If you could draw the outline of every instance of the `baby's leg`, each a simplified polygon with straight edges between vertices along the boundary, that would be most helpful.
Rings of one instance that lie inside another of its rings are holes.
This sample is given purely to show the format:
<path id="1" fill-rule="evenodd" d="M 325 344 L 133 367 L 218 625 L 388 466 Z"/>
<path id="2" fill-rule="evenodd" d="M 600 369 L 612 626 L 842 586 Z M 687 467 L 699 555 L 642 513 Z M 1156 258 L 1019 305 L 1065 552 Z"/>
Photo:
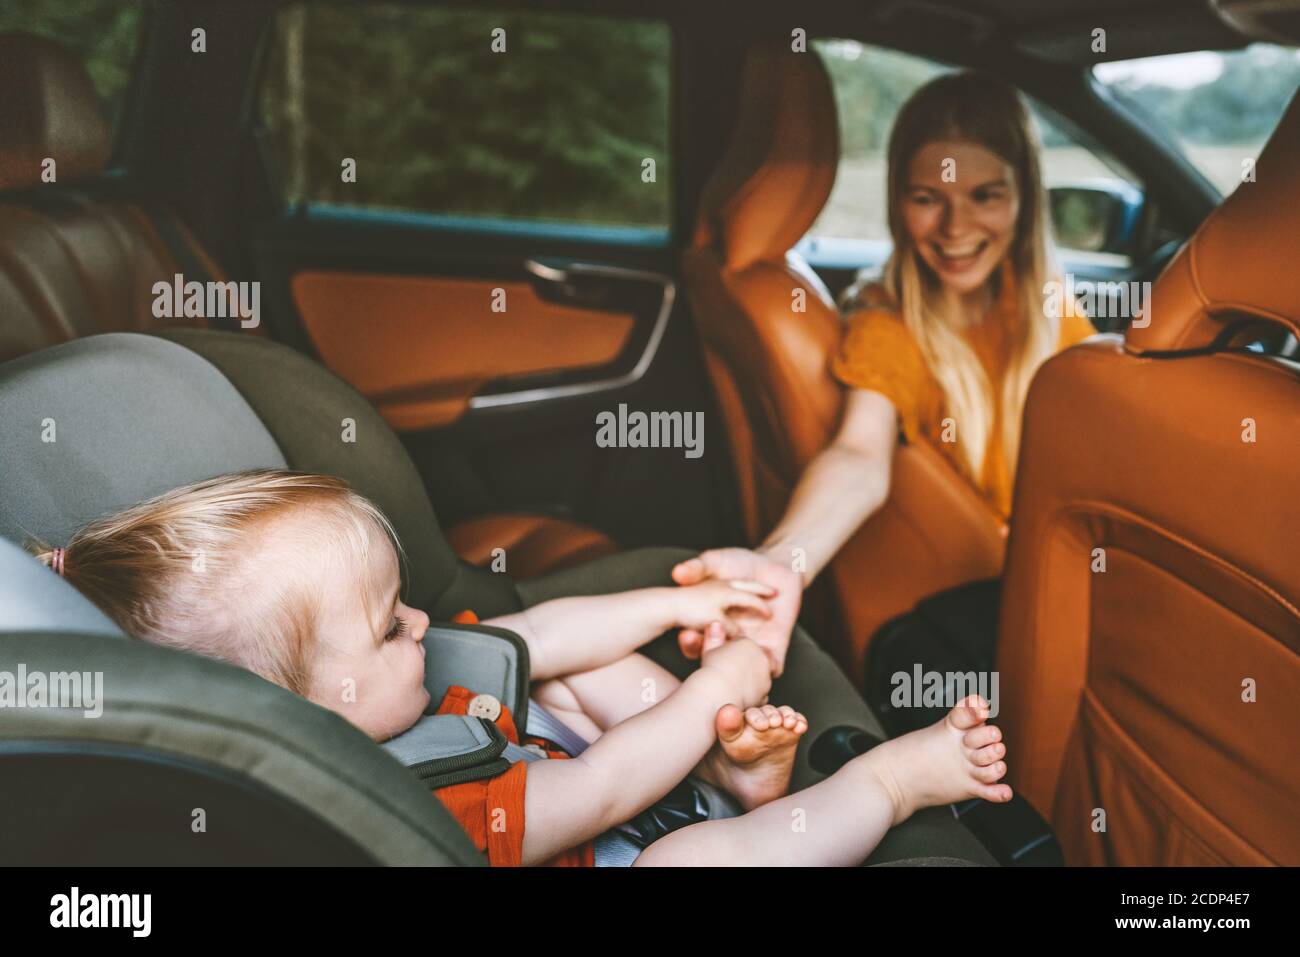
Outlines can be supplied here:
<path id="1" fill-rule="evenodd" d="M 699 823 L 666 835 L 643 852 L 635 863 L 641 866 L 724 865 L 782 865 L 853 866 L 866 858 L 888 830 L 922 807 L 946 804 L 972 797 L 1003 803 L 1012 797 L 1009 785 L 995 783 L 1007 772 L 998 728 L 984 724 L 989 712 L 983 700 L 973 695 L 962 702 L 937 724 L 880 745 L 846 764 L 836 774 L 812 787 L 764 805 L 740 817 Z"/>
<path id="2" fill-rule="evenodd" d="M 635 653 L 601 668 L 540 682 L 533 687 L 533 695 L 544 707 L 590 743 L 611 727 L 651 707 L 677 690 L 681 682 L 668 671 L 644 655 Z"/>
<path id="3" fill-rule="evenodd" d="M 765 705 L 742 712 L 733 706 L 721 709 L 714 721 L 719 741 L 692 772 L 734 796 L 747 811 L 788 792 L 797 743 L 809 727 L 805 718 L 791 708 Z M 681 684 L 671 673 L 643 655 L 636 653 L 599 669 L 541 683 L 534 688 L 534 697 L 552 714 L 590 742 L 621 721 L 638 714 L 674 693 Z"/>

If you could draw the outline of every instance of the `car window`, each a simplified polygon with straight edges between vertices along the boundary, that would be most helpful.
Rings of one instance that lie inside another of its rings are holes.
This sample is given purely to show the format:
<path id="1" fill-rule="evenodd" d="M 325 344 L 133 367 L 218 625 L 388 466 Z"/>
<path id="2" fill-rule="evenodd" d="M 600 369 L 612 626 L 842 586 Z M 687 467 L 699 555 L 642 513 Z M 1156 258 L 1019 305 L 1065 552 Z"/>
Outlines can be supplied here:
<path id="1" fill-rule="evenodd" d="M 888 241 L 886 186 L 886 160 L 889 134 L 896 115 L 910 95 L 932 78 L 952 70 L 929 60 L 849 40 L 834 39 L 813 41 L 831 77 L 837 107 L 841 144 L 841 157 L 832 194 L 810 231 L 809 236 Z"/>
<path id="2" fill-rule="evenodd" d="M 136 0 L 61 0 L 57 4 L 46 0 L 6 0 L 0 7 L 0 32 L 22 31 L 55 41 L 81 59 L 85 65 L 97 92 L 108 108 L 108 115 L 115 129 L 119 121 L 139 37 L 144 5 Z"/>
<path id="3" fill-rule="evenodd" d="M 277 15 L 260 83 L 258 113 L 272 170 L 285 201 L 462 217 L 640 227 L 667 233 L 670 211 L 669 128 L 670 43 L 666 23 L 597 16 L 421 8 L 404 4 L 307 3 L 288 7 Z"/>
<path id="4" fill-rule="evenodd" d="M 909 95 L 931 79 L 953 69 L 926 59 L 849 40 L 813 41 L 832 78 L 840 124 L 841 158 L 833 193 L 808 236 L 834 247 L 836 238 L 881 243 L 889 243 L 885 189 L 888 138 L 895 118 Z M 1094 143 L 1085 143 L 1064 120 L 1027 97 L 1043 146 L 1043 176 L 1047 188 L 1099 183 L 1133 186 L 1135 178 Z M 1065 229 L 1058 240 L 1065 249 L 1075 248 L 1070 241 L 1077 238 L 1079 247 L 1087 247 L 1085 231 Z"/>
<path id="5" fill-rule="evenodd" d="M 1093 76 L 1146 121 L 1158 127 L 1225 196 L 1233 191 L 1252 165 L 1300 84 L 1300 48 L 1258 43 L 1237 51 L 1224 52 L 1204 51 L 1099 64 L 1093 68 Z"/>

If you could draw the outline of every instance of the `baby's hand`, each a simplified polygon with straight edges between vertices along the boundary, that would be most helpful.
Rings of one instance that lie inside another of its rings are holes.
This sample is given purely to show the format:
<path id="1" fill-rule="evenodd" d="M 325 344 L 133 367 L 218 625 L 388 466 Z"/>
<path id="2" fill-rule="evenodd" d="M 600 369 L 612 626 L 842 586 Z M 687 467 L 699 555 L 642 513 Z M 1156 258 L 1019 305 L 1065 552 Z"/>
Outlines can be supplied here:
<path id="1" fill-rule="evenodd" d="M 729 685 L 735 697 L 732 703 L 743 709 L 762 704 L 766 699 L 772 684 L 770 662 L 767 655 L 754 641 L 744 638 L 714 644 L 706 639 L 708 649 L 702 655 L 701 669 L 710 669 L 721 675 Z"/>
<path id="2" fill-rule="evenodd" d="M 772 611 L 767 601 L 752 588 L 721 580 L 709 579 L 695 585 L 683 586 L 674 589 L 676 624 L 683 627 L 703 630 L 712 623 L 720 623 L 727 638 L 739 638 L 745 635 L 740 619 L 753 620 L 765 620 L 771 617 Z"/>

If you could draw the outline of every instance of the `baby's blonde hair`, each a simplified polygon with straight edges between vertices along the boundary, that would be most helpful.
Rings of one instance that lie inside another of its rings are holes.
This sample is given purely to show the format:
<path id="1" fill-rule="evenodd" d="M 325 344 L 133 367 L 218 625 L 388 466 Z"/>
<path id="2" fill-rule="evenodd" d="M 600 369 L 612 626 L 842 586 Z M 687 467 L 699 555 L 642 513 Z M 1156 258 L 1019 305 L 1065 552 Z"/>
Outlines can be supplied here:
<path id="1" fill-rule="evenodd" d="M 63 576 L 131 636 L 234 663 L 300 695 L 309 696 L 311 665 L 322 598 L 319 571 L 323 562 L 342 559 L 369 578 L 371 539 L 377 534 L 388 539 L 401 557 L 400 543 L 390 522 L 376 506 L 337 477 L 267 468 L 222 476 L 180 487 L 78 529 L 62 552 Z M 255 555 L 267 532 L 285 537 L 297 559 L 284 575 L 268 576 Z M 271 521 L 308 508 L 320 521 L 291 525 Z M 41 541 L 29 546 L 44 565 L 55 566 L 55 549 Z M 375 601 L 383 583 L 366 580 L 366 601 Z"/>

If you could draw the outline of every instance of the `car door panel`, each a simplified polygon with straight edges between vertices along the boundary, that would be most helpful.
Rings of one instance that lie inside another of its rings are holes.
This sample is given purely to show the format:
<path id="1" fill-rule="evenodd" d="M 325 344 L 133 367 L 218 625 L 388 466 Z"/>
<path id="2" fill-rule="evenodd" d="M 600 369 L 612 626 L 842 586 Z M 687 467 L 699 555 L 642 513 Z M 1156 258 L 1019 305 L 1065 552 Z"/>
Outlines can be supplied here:
<path id="1" fill-rule="evenodd" d="M 410 431 L 447 425 L 463 415 L 484 383 L 606 367 L 622 353 L 636 322 L 629 313 L 571 307 L 541 298 L 531 283 L 431 276 L 409 276 L 308 270 L 296 274 L 291 281 L 294 302 L 305 328 L 322 360 L 373 402 L 395 430 Z M 365 335 L 356 335 L 357 317 L 365 316 Z"/>
<path id="2" fill-rule="evenodd" d="M 275 336 L 315 355 L 375 404 L 399 433 L 418 464 L 443 524 L 500 512 L 538 512 L 593 525 L 626 546 L 668 543 L 705 546 L 735 539 L 728 489 L 733 480 L 724 436 L 713 433 L 713 399 L 666 241 L 646 231 L 457 221 L 449 218 L 307 209 L 255 226 L 250 245 L 267 285 Z M 704 413 L 707 455 L 689 459 L 680 448 L 606 448 L 596 445 L 596 415 L 620 408 Z M 490 310 L 495 289 L 504 289 L 506 312 Z"/>

